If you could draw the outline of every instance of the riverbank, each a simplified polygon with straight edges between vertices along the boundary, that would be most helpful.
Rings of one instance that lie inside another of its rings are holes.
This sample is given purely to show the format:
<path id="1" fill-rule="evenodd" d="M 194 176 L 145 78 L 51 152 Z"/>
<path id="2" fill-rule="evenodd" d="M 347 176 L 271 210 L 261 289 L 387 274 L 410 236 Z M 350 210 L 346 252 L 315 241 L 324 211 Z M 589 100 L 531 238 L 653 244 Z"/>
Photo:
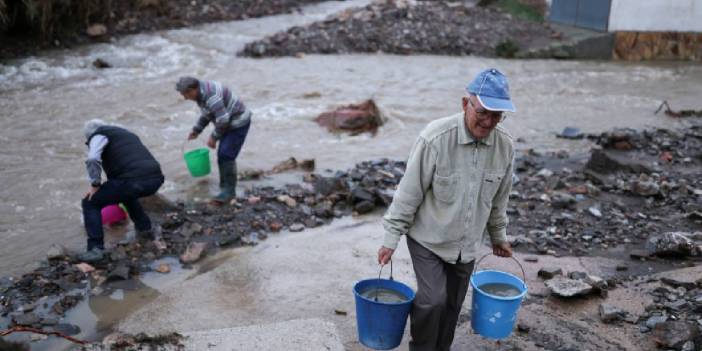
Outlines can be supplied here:
<path id="1" fill-rule="evenodd" d="M 204 0 L 195 1 L 187 0 L 166 1 L 156 0 L 124 1 L 98 1 L 94 4 L 85 6 L 78 1 L 52 1 L 43 2 L 35 1 L 9 2 L 6 7 L 0 7 L 0 62 L 10 59 L 34 55 L 43 50 L 52 49 L 65 49 L 85 44 L 111 42 L 124 35 L 191 26 L 214 22 L 246 19 L 300 11 L 303 6 L 327 0 L 242 0 L 238 1 Z"/>

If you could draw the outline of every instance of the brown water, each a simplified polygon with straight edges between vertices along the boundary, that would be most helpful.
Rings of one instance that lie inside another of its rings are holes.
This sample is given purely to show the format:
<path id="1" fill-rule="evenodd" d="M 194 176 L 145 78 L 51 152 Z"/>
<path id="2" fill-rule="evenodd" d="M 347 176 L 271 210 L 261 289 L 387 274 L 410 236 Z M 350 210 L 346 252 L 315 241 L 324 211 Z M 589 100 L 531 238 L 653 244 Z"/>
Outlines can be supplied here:
<path id="1" fill-rule="evenodd" d="M 702 66 L 688 63 L 635 64 L 611 62 L 585 62 L 540 60 L 518 61 L 474 57 L 396 56 L 379 54 L 336 56 L 308 55 L 301 58 L 248 59 L 235 56 L 244 43 L 288 27 L 320 19 L 342 7 L 362 4 L 366 1 L 331 2 L 306 9 L 304 13 L 225 23 L 125 37 L 114 42 L 58 52 L 0 65 L 0 184 L 0 271 L 3 276 L 29 270 L 54 242 L 78 251 L 84 248 L 85 240 L 81 222 L 80 199 L 88 188 L 84 167 L 85 148 L 81 130 L 84 121 L 97 117 L 129 127 L 139 134 L 161 163 L 167 179 L 160 192 L 172 198 L 205 198 L 217 184 L 216 173 L 202 181 L 189 177 L 179 150 L 197 115 L 197 107 L 174 92 L 175 77 L 186 74 L 219 80 L 231 86 L 255 112 L 252 128 L 239 160 L 240 168 L 269 168 L 288 157 L 315 158 L 319 169 L 345 169 L 359 161 L 381 157 L 404 159 L 419 132 L 429 121 L 460 111 L 460 98 L 469 79 L 486 66 L 498 67 L 509 76 L 518 113 L 510 115 L 503 125 L 515 136 L 526 140 L 517 144 L 518 148 L 586 150 L 589 142 L 558 140 L 553 135 L 567 126 L 578 126 L 585 132 L 599 132 L 614 127 L 681 126 L 686 122 L 652 114 L 662 100 L 669 100 L 675 109 L 698 108 L 702 89 Z M 312 121 L 317 114 L 340 104 L 358 102 L 373 97 L 388 119 L 377 135 L 344 136 L 329 134 Z M 114 69 L 95 70 L 90 63 L 99 56 L 111 63 Z M 321 97 L 305 98 L 311 92 L 318 92 Z M 191 146 L 205 144 L 203 138 Z"/>
<path id="2" fill-rule="evenodd" d="M 407 297 L 400 293 L 394 290 L 382 288 L 368 288 L 360 293 L 360 295 L 368 299 L 379 302 L 384 303 L 399 303 L 408 301 Z"/>
<path id="3" fill-rule="evenodd" d="M 509 298 L 510 297 L 515 297 L 520 294 L 520 290 L 516 287 L 510 284 L 500 283 L 489 283 L 479 286 L 478 288 L 485 293 L 490 295 Z"/>

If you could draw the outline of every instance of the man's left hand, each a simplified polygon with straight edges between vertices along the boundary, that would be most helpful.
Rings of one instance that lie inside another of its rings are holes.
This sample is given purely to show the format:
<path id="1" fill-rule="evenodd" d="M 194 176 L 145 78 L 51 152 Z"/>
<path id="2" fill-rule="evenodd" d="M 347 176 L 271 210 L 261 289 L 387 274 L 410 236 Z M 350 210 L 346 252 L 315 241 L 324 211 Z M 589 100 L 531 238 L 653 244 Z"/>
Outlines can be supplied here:
<path id="1" fill-rule="evenodd" d="M 85 198 L 88 198 L 86 199 L 91 200 L 93 195 L 99 190 L 99 187 L 97 187 L 91 186 L 90 190 L 86 193 Z"/>
<path id="2" fill-rule="evenodd" d="M 210 136 L 207 142 L 207 146 L 213 149 L 216 147 L 216 140 L 212 137 Z"/>
<path id="3" fill-rule="evenodd" d="M 510 245 L 507 241 L 496 245 L 493 245 L 493 254 L 497 256 L 504 257 L 511 257 L 512 255 L 512 250 Z"/>

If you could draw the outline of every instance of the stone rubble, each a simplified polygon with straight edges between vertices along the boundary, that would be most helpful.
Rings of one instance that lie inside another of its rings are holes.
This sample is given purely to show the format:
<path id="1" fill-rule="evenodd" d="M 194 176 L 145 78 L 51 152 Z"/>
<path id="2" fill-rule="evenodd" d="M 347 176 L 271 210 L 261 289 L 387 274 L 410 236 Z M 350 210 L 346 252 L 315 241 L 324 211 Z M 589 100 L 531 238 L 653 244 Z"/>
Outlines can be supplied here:
<path id="1" fill-rule="evenodd" d="M 517 18 L 495 7 L 475 7 L 467 2 L 429 1 L 378 1 L 361 8 L 350 9 L 325 20 L 302 27 L 297 26 L 246 45 L 239 55 L 253 57 L 299 56 L 303 53 L 312 54 L 374 53 L 379 52 L 406 55 L 412 54 L 502 56 L 514 56 L 515 51 L 526 49 L 532 41 L 550 40 L 551 31 L 546 25 Z M 509 53 L 505 52 L 506 47 L 512 48 Z"/>

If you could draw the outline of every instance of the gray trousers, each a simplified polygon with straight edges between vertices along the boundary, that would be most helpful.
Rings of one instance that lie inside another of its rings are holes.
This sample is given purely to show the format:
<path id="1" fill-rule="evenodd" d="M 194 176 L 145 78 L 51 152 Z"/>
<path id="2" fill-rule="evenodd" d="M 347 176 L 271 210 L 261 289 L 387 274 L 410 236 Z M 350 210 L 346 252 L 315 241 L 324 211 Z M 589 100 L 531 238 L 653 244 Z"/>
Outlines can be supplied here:
<path id="1" fill-rule="evenodd" d="M 466 295 L 469 283 L 469 279 L 473 269 L 474 261 L 466 264 L 449 264 L 408 236 L 407 242 L 417 281 L 418 288 L 410 316 L 411 325 L 410 330 L 411 334 L 410 351 L 449 351 L 453 340 L 459 314 Z"/>

